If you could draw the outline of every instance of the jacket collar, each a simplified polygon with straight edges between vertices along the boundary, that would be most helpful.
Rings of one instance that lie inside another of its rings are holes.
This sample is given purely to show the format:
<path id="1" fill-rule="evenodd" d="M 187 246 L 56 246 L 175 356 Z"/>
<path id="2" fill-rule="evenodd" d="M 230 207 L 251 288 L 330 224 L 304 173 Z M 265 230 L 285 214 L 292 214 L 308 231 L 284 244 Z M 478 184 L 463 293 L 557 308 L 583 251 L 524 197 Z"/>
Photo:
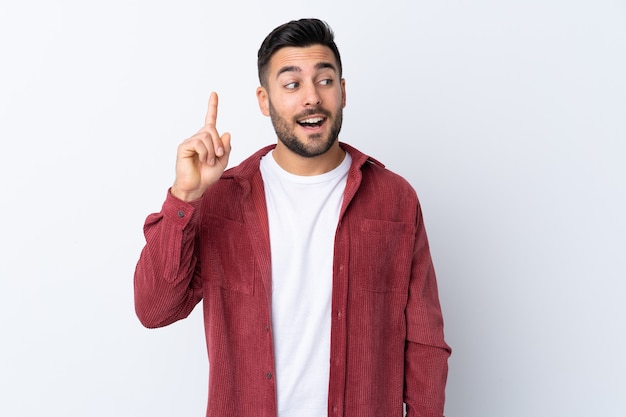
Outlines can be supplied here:
<path id="1" fill-rule="evenodd" d="M 253 175 L 259 171 L 260 162 L 261 158 L 267 154 L 276 147 L 276 143 L 262 148 L 243 161 L 238 165 L 225 171 L 222 178 L 229 178 L 250 179 Z M 351 170 L 358 169 L 360 170 L 365 163 L 371 163 L 384 168 L 384 164 L 354 148 L 354 147 L 340 141 L 339 146 L 351 155 L 352 161 Z"/>

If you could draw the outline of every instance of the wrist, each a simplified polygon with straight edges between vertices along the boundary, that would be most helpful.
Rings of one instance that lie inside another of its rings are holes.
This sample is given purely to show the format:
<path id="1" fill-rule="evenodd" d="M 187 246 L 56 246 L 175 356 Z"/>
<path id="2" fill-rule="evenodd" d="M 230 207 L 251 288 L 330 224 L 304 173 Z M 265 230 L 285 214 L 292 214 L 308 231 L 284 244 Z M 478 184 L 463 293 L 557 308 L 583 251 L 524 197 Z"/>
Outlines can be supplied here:
<path id="1" fill-rule="evenodd" d="M 171 195 L 180 200 L 185 202 L 189 202 L 197 200 L 201 198 L 204 193 L 203 191 L 193 190 L 195 191 L 189 191 L 181 190 L 174 184 L 170 189 Z"/>

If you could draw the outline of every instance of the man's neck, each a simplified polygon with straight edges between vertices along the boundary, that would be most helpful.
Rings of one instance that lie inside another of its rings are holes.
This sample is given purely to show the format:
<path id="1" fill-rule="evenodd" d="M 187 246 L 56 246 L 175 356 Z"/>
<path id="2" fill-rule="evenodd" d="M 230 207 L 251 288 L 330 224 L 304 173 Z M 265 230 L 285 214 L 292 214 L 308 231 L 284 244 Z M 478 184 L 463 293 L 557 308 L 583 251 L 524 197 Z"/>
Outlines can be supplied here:
<path id="1" fill-rule="evenodd" d="M 272 154 L 278 165 L 286 171 L 294 175 L 305 176 L 321 175 L 334 169 L 341 164 L 345 156 L 345 152 L 340 146 L 337 140 L 330 149 L 323 154 L 313 157 L 306 157 L 296 154 L 285 146 L 282 142 L 278 141 L 277 145 Z"/>

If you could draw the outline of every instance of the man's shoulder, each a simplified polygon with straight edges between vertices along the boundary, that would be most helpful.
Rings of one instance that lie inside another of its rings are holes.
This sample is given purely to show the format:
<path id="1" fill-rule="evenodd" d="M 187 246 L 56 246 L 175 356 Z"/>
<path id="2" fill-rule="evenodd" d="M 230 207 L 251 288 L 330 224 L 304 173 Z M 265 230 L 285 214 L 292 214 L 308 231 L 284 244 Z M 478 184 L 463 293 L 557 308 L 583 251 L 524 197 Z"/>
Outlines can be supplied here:
<path id="1" fill-rule="evenodd" d="M 408 181 L 401 175 L 387 168 L 385 164 L 379 160 L 369 155 L 363 153 L 349 145 L 344 145 L 346 150 L 350 153 L 353 160 L 353 165 L 357 167 L 361 172 L 365 181 L 374 181 L 387 188 L 395 188 L 399 187 L 412 189 L 412 187 Z"/>
<path id="2" fill-rule="evenodd" d="M 368 161 L 361 169 L 363 177 L 362 182 L 362 186 L 367 186 L 375 190 L 380 195 L 399 195 L 416 196 L 416 193 L 413 187 L 404 177 L 385 167 L 370 161 Z"/>
<path id="3" fill-rule="evenodd" d="M 349 176 L 349 183 L 357 184 L 358 191 L 355 198 L 362 201 L 402 201 L 406 204 L 413 205 L 417 205 L 418 201 L 416 192 L 410 183 L 402 176 L 389 169 L 380 161 L 364 153 L 349 145 L 342 143 L 342 147 L 352 156 L 352 163 L 351 176 Z"/>

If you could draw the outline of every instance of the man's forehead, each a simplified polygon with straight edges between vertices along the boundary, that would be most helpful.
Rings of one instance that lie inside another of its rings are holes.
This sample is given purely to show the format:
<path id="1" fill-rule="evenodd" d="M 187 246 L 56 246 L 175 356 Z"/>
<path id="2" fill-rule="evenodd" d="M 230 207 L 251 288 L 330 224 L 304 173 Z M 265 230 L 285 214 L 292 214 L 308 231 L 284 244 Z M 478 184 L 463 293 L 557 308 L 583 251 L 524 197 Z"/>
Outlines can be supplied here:
<path id="1" fill-rule="evenodd" d="M 275 52 L 271 58 L 270 63 L 270 71 L 277 76 L 286 71 L 301 71 L 308 69 L 321 70 L 327 68 L 337 71 L 337 64 L 336 59 L 331 49 L 323 45 L 313 45 L 305 47 L 284 47 Z"/>

